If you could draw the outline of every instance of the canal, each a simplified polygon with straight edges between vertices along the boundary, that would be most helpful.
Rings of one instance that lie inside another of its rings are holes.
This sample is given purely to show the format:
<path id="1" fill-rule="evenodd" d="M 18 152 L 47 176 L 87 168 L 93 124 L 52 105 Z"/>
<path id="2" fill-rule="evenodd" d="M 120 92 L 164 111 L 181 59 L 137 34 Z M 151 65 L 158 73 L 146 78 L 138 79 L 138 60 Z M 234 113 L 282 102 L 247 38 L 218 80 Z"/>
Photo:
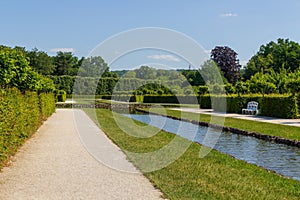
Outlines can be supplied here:
<path id="1" fill-rule="evenodd" d="M 220 152 L 228 154 L 236 158 L 269 170 L 272 170 L 281 175 L 300 181 L 300 148 L 271 142 L 259 139 L 253 137 L 236 134 L 229 132 L 222 132 L 221 135 L 219 130 L 215 130 L 211 128 L 199 126 L 191 123 L 156 115 L 134 114 L 125 114 L 125 116 L 161 129 L 168 132 L 179 135 L 195 142 L 209 146 Z M 210 136 L 219 136 L 216 144 L 211 145 L 207 140 Z M 190 134 L 191 132 L 195 132 L 195 134 Z"/>

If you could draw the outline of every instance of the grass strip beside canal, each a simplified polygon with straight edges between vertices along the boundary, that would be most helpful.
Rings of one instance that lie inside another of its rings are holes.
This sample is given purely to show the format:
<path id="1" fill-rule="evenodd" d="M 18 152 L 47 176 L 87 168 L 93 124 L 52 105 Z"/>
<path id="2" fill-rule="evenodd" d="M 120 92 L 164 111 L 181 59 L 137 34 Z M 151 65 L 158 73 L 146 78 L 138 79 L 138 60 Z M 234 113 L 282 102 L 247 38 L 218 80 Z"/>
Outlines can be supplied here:
<path id="1" fill-rule="evenodd" d="M 170 199 L 299 199 L 300 195 L 300 182 L 286 178 L 261 168 L 236 159 L 228 155 L 212 150 L 205 158 L 199 158 L 200 144 L 192 143 L 181 157 L 166 167 L 156 171 L 144 173 L 154 185 L 164 193 L 164 197 Z M 120 147 L 124 151 L 135 152 L 139 153 L 156 151 L 170 143 L 174 139 L 175 135 L 162 131 L 150 126 L 141 133 L 138 126 L 126 127 L 131 129 L 131 134 L 124 133 L 116 123 L 115 118 L 125 126 L 132 120 L 119 114 L 112 115 L 111 111 L 104 109 L 85 109 L 86 113 L 93 118 L 93 112 L 96 111 L 97 119 L 92 119 L 99 122 L 102 129 L 112 141 Z M 138 168 L 140 168 L 137 158 L 127 155 L 129 160 Z M 153 131 L 158 131 L 155 135 L 147 138 L 133 137 L 132 134 L 137 135 L 151 135 Z M 134 122 L 141 126 L 145 126 L 142 122 Z"/>
<path id="2" fill-rule="evenodd" d="M 214 122 L 220 122 L 220 124 L 216 123 L 218 125 L 222 125 L 247 131 L 252 132 L 258 133 L 266 135 L 275 136 L 291 140 L 295 140 L 300 141 L 300 127 L 277 124 L 248 120 L 229 117 L 225 117 L 225 122 L 224 117 L 214 116 L 207 114 L 203 114 L 187 112 L 162 108 L 151 108 L 151 113 L 164 114 L 173 117 L 197 121 L 202 122 L 211 123 L 212 118 L 213 116 Z M 149 111 L 149 108 L 143 108 L 142 110 Z"/>

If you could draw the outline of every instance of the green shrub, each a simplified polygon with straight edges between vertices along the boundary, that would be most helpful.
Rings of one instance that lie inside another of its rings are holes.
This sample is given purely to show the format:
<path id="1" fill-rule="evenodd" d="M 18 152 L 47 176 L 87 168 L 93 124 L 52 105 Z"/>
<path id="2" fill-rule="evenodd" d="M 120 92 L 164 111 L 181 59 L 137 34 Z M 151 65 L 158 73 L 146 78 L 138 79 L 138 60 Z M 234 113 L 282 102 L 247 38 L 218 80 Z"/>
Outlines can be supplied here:
<path id="1" fill-rule="evenodd" d="M 210 109 L 212 108 L 210 95 L 201 95 L 199 98 L 200 108 L 203 109 Z"/>
<path id="2" fill-rule="evenodd" d="M 251 101 L 255 101 L 259 103 L 259 109 L 261 105 L 260 103 L 262 100 L 262 95 L 257 94 L 253 94 L 251 95 L 241 95 L 243 96 L 237 95 L 227 95 L 212 96 L 213 102 L 213 108 L 215 111 L 233 113 L 241 113 L 243 108 L 245 108 L 247 107 L 247 103 Z"/>
<path id="3" fill-rule="evenodd" d="M 110 100 L 120 101 L 127 102 L 136 102 L 143 103 L 144 99 L 144 96 L 142 95 L 103 95 L 102 94 L 101 99 Z"/>
<path id="4" fill-rule="evenodd" d="M 186 104 L 198 104 L 198 98 L 195 96 L 180 96 L 170 95 L 154 96 L 146 95 L 148 96 L 144 96 L 144 103 L 164 103 L 179 104 L 177 103 Z"/>
<path id="5" fill-rule="evenodd" d="M 203 95 L 208 93 L 208 86 L 206 85 L 200 85 L 198 88 L 198 93 L 199 95 Z"/>
<path id="6" fill-rule="evenodd" d="M 297 99 L 295 96 L 279 95 L 270 95 L 268 96 L 264 96 L 263 100 L 261 104 L 261 115 L 266 116 L 284 118 L 293 118 L 291 119 L 297 118 L 298 114 L 298 110 Z"/>
<path id="7" fill-rule="evenodd" d="M 130 101 L 132 102 L 136 102 L 143 103 L 144 101 L 144 96 L 142 95 L 135 95 L 131 97 Z"/>
<path id="8" fill-rule="evenodd" d="M 226 83 L 224 86 L 224 88 L 226 92 L 226 93 L 230 94 L 234 94 L 235 93 L 235 89 L 233 85 L 230 83 Z"/>
<path id="9" fill-rule="evenodd" d="M 48 118 L 51 114 L 55 112 L 55 98 L 53 93 L 41 93 L 39 96 L 40 113 L 41 115 L 42 120 L 44 120 Z M 66 94 L 64 90 L 64 99 Z"/>
<path id="10" fill-rule="evenodd" d="M 63 90 L 57 90 L 56 94 L 56 98 L 57 102 L 65 102 L 66 100 L 67 95 L 65 91 Z"/>
<path id="11" fill-rule="evenodd" d="M 200 96 L 200 108 L 210 108 L 210 106 L 215 110 L 213 111 L 232 113 L 241 113 L 243 108 L 247 108 L 247 103 L 251 101 L 255 101 L 259 103 L 258 108 L 261 112 L 259 114 L 263 116 L 283 118 L 297 118 L 298 112 L 297 98 L 295 96 L 281 95 L 268 95 L 254 94 L 248 95 L 222 95 Z M 211 99 L 212 105 L 209 104 Z"/>
<path id="12" fill-rule="evenodd" d="M 44 118 L 41 116 L 49 116 L 54 110 L 55 105 L 54 100 L 54 96 L 50 94 L 40 94 L 40 98 L 36 92 L 28 91 L 22 93 L 16 88 L 0 90 L 0 168 L 1 168 L 3 161 L 15 153 L 18 147 L 23 143 L 25 139 L 30 137 L 38 128 Z"/>

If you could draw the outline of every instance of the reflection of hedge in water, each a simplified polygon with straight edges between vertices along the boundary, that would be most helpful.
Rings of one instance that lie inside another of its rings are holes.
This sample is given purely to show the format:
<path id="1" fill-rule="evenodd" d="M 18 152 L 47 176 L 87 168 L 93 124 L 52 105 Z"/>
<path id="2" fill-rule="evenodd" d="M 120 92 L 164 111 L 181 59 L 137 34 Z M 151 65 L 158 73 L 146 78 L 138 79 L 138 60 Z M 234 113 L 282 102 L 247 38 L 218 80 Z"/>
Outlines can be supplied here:
<path id="1" fill-rule="evenodd" d="M 0 168 L 3 160 L 4 160 L 14 153 L 17 149 L 17 147 L 21 145 L 25 139 L 30 137 L 37 129 L 41 123 L 55 111 L 55 101 L 53 93 L 42 93 L 38 95 L 36 92 L 27 91 L 23 94 L 17 89 L 7 89 L 5 90 L 1 90 L 0 97 Z"/>

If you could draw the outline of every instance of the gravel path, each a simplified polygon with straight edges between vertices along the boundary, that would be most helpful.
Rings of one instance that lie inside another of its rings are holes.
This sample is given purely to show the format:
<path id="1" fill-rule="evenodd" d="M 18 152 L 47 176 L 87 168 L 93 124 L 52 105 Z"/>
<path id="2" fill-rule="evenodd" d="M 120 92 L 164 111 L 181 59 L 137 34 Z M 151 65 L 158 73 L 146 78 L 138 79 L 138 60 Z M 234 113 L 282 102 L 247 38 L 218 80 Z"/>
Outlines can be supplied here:
<path id="1" fill-rule="evenodd" d="M 300 119 L 285 119 L 269 117 L 264 116 L 252 115 L 245 115 L 233 113 L 226 113 L 214 112 L 213 109 L 208 109 L 188 108 L 172 108 L 172 110 L 177 110 L 186 112 L 199 113 L 217 116 L 230 117 L 235 118 L 248 120 L 265 122 L 269 123 L 280 124 L 284 125 L 300 127 Z"/>
<path id="2" fill-rule="evenodd" d="M 41 199 L 45 200 L 50 199 L 152 199 L 160 199 L 161 193 L 153 187 L 149 181 L 140 173 L 126 173 L 112 169 L 104 165 L 89 154 L 82 144 L 77 133 L 73 111 L 87 121 L 87 117 L 84 112 L 78 110 L 66 109 L 58 109 L 44 124 L 30 140 L 28 140 L 15 156 L 11 165 L 4 168 L 0 174 L 0 200 L 11 199 Z M 110 143 L 110 148 L 114 148 L 113 152 L 117 152 L 112 155 L 112 151 L 107 148 L 103 148 L 101 153 L 109 157 L 113 157 L 118 154 L 118 163 L 131 168 L 130 171 L 138 171 L 126 159 L 123 153 L 104 136 L 100 129 L 98 129 L 98 135 L 102 135 L 101 140 L 105 140 L 105 143 Z M 90 119 L 89 123 L 92 123 Z"/>

